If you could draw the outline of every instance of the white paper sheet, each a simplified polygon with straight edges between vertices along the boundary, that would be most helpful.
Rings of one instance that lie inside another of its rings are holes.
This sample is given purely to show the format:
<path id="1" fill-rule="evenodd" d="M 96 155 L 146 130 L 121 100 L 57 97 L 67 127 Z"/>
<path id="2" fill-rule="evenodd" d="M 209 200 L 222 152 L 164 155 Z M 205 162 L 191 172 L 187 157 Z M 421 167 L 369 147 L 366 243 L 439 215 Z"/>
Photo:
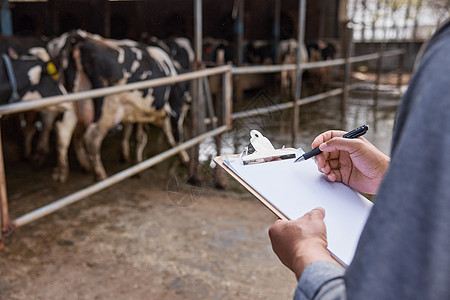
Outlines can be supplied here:
<path id="1" fill-rule="evenodd" d="M 318 170 L 313 158 L 296 164 L 293 159 L 244 166 L 240 158 L 229 157 L 223 162 L 275 207 L 291 220 L 299 218 L 314 208 L 319 206 L 324 208 L 326 212 L 325 223 L 326 224 L 329 250 L 346 265 L 350 264 L 353 258 L 359 238 L 372 206 L 370 201 L 355 191 L 341 183 L 329 183 Z M 301 155 L 304 151 L 298 150 L 297 157 Z"/>

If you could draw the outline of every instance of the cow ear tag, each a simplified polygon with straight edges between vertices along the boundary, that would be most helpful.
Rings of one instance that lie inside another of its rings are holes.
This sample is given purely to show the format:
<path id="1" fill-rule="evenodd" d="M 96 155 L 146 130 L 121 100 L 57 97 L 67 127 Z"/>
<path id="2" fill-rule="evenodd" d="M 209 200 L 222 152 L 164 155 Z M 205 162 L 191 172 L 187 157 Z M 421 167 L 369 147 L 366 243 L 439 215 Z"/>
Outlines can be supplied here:
<path id="1" fill-rule="evenodd" d="M 46 66 L 46 70 L 47 72 L 53 79 L 57 80 L 59 79 L 59 75 L 57 71 L 57 69 L 53 62 L 48 62 Z"/>
<path id="2" fill-rule="evenodd" d="M 241 159 L 244 165 L 256 164 L 261 163 L 296 158 L 295 148 L 291 150 L 285 149 L 283 145 L 282 149 L 275 149 L 270 141 L 265 137 L 257 130 L 252 130 L 250 133 L 251 138 L 249 144 L 241 155 Z"/>

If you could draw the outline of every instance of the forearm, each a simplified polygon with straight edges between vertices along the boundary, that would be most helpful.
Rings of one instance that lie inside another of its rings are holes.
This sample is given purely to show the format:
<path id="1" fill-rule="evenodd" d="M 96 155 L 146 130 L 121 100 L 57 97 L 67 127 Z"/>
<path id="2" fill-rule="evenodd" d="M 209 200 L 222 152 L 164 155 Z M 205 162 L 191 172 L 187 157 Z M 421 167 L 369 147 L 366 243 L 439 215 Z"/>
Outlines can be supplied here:
<path id="1" fill-rule="evenodd" d="M 310 300 L 315 299 L 319 300 L 336 299 L 346 299 L 346 289 L 344 279 L 345 269 L 341 266 L 331 262 L 325 261 L 318 261 L 308 265 L 304 270 L 300 278 L 294 297 L 295 300 Z"/>

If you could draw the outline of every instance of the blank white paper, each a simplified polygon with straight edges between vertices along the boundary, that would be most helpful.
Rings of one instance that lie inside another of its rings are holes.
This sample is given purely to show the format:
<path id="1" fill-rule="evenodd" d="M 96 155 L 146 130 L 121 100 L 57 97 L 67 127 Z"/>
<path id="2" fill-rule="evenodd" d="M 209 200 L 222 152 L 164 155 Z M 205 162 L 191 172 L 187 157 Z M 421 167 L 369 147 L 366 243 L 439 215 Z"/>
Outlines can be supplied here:
<path id="1" fill-rule="evenodd" d="M 327 213 L 324 221 L 326 225 L 329 251 L 348 266 L 352 260 L 362 231 L 372 207 L 372 203 L 357 192 L 341 183 L 331 183 L 325 180 L 324 176 L 319 172 L 313 158 L 296 164 L 293 159 L 249 165 L 243 165 L 241 158 L 229 157 L 223 162 L 275 207 L 291 220 L 297 219 L 316 207 L 323 207 Z M 298 150 L 297 157 L 301 155 L 304 151 Z"/>

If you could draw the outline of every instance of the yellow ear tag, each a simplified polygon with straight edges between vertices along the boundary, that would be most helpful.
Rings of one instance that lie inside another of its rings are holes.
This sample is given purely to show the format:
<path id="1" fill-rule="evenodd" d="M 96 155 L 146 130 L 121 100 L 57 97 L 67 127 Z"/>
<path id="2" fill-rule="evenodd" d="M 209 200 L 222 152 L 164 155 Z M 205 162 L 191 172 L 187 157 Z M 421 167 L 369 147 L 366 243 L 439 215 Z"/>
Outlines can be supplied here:
<path id="1" fill-rule="evenodd" d="M 48 74 L 52 76 L 55 80 L 58 80 L 59 78 L 59 74 L 58 74 L 56 66 L 51 62 L 48 62 L 46 66 L 46 70 Z"/>

